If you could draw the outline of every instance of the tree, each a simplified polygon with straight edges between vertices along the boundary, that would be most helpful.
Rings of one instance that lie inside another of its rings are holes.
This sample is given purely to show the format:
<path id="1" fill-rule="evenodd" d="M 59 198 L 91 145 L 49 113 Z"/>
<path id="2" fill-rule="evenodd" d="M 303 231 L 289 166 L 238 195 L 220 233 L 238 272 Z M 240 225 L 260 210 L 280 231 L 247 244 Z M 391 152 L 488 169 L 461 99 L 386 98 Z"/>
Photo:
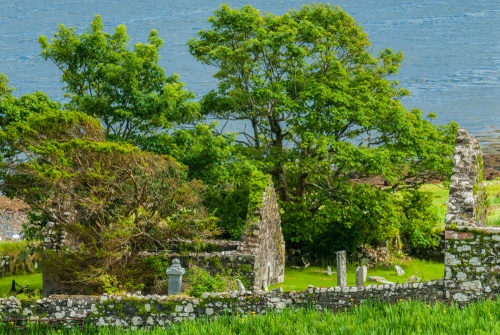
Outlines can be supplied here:
<path id="1" fill-rule="evenodd" d="M 21 122 L 12 122 L 0 131 L 0 141 L 18 154 L 2 161 L 0 190 L 5 195 L 21 199 L 29 205 L 32 211 L 30 225 L 24 230 L 28 238 L 40 238 L 42 230 L 49 222 L 68 234 L 69 245 L 62 256 L 58 254 L 49 255 L 45 269 L 52 269 L 63 283 L 83 283 L 90 292 L 102 291 L 110 281 L 122 284 L 132 283 L 145 273 L 134 273 L 140 265 L 139 251 L 166 249 L 169 238 L 205 239 L 217 234 L 215 222 L 206 212 L 201 202 L 204 186 L 198 181 L 186 181 L 183 169 L 173 158 L 143 152 L 128 144 L 105 141 L 105 134 L 98 120 L 79 112 L 68 112 L 55 109 L 41 114 L 33 113 Z M 51 267 L 49 263 L 53 262 L 58 266 Z"/>
<path id="2" fill-rule="evenodd" d="M 337 7 L 317 4 L 304 6 L 299 10 L 292 10 L 283 15 L 262 14 L 250 5 L 235 10 L 226 5 L 219 7 L 209 19 L 212 29 L 199 31 L 198 38 L 188 42 L 190 51 L 199 61 L 219 68 L 214 77 L 219 80 L 218 87 L 202 98 L 202 112 L 206 115 L 240 121 L 245 144 L 258 152 L 275 179 L 283 210 L 283 228 L 290 246 L 311 242 L 317 236 L 331 231 L 332 226 L 350 227 L 355 223 L 366 219 L 365 212 L 380 220 L 377 224 L 395 227 L 389 230 L 397 234 L 399 227 L 385 215 L 386 205 L 367 208 L 372 202 L 370 198 L 386 199 L 381 189 L 366 191 L 366 187 L 357 187 L 352 180 L 353 175 L 360 178 L 381 174 L 392 186 L 391 191 L 415 186 L 431 177 L 447 176 L 451 170 L 451 157 L 456 125 L 436 127 L 417 110 L 407 111 L 399 100 L 410 93 L 387 77 L 396 73 L 404 56 L 386 49 L 374 56 L 370 52 L 371 45 L 366 34 L 353 18 Z M 369 200 L 352 207 L 353 199 Z"/>
<path id="3" fill-rule="evenodd" d="M 124 25 L 118 26 L 113 35 L 103 32 L 103 23 L 101 17 L 96 15 L 89 30 L 81 35 L 77 35 L 74 28 L 70 28 L 60 25 L 51 42 L 43 35 L 39 39 L 42 49 L 42 56 L 46 59 L 50 59 L 62 72 L 61 80 L 65 83 L 64 89 L 70 98 L 69 109 L 81 111 L 98 118 L 102 123 L 107 136 L 124 140 L 135 140 L 139 137 L 169 128 L 175 124 L 189 122 L 198 117 L 198 104 L 188 101 L 195 96 L 183 88 L 183 84 L 177 75 L 166 76 L 162 68 L 158 65 L 159 51 L 163 44 L 156 31 L 152 30 L 146 44 L 140 43 L 136 44 L 133 51 L 129 50 L 128 42 L 129 38 Z"/>

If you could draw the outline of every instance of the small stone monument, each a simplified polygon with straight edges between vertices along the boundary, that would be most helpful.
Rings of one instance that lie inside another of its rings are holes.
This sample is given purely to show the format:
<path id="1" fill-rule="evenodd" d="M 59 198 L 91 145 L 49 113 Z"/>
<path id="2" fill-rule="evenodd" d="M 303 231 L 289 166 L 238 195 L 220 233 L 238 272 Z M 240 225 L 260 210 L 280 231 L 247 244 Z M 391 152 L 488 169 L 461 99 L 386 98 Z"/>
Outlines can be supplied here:
<path id="1" fill-rule="evenodd" d="M 397 273 L 398 276 L 401 276 L 405 274 L 405 271 L 400 267 L 402 266 L 396 265 L 395 264 L 395 269 Z"/>
<path id="2" fill-rule="evenodd" d="M 243 284 L 240 279 L 236 279 L 236 281 L 239 291 L 243 293 L 247 291 L 246 290 Z"/>
<path id="3" fill-rule="evenodd" d="M 346 267 L 346 251 L 338 251 L 340 252 L 336 252 L 337 268 L 337 280 L 338 286 L 342 287 L 347 286 Z"/>
<path id="4" fill-rule="evenodd" d="M 166 273 L 168 276 L 168 295 L 174 295 L 179 294 L 183 291 L 181 291 L 182 281 L 182 276 L 185 272 L 185 269 L 181 267 L 179 259 L 175 258 L 172 262 L 172 267 L 171 265 L 168 269 L 167 267 Z"/>
<path id="5" fill-rule="evenodd" d="M 326 274 L 329 276 L 332 275 L 332 271 L 330 266 L 327 266 Z"/>
<path id="6" fill-rule="evenodd" d="M 361 287 L 359 286 L 364 286 L 367 276 L 367 267 L 363 265 L 364 266 L 358 266 L 356 270 L 356 286 Z"/>

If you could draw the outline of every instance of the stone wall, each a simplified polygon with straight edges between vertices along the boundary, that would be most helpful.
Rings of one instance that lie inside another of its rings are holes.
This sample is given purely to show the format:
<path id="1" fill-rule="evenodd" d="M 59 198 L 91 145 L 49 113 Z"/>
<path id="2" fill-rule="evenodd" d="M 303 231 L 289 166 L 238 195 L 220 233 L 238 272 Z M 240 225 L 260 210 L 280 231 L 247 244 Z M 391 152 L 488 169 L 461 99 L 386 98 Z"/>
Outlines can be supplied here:
<path id="1" fill-rule="evenodd" d="M 269 285 L 284 282 L 285 258 L 285 244 L 281 228 L 281 223 L 277 201 L 274 186 L 270 177 L 267 177 L 269 181 L 262 195 L 262 205 L 257 208 L 253 213 L 248 213 L 247 223 L 241 238 L 242 245 L 238 246 L 238 251 L 245 254 L 250 254 L 255 256 L 255 260 L 253 264 L 254 272 L 253 290 L 260 289 L 266 290 Z"/>
<path id="2" fill-rule="evenodd" d="M 265 292 L 261 291 L 249 292 L 205 293 L 202 298 L 180 298 L 161 296 L 53 296 L 35 301 L 20 301 L 12 297 L 8 299 L 0 299 L 0 317 L 5 321 L 21 318 L 26 320 L 55 319 L 65 319 L 69 322 L 73 319 L 84 319 L 100 326 L 108 325 L 125 327 L 164 326 L 174 322 L 201 317 L 211 317 L 223 314 L 259 314 L 289 308 L 313 307 L 335 311 L 356 307 L 370 300 L 394 303 L 402 300 L 443 301 L 443 281 L 431 281 L 423 283 L 353 287 L 310 288 L 302 292 Z"/>
<path id="3" fill-rule="evenodd" d="M 480 149 L 478 140 L 474 137 L 470 137 L 464 128 L 459 128 L 457 133 L 456 142 L 453 159 L 454 163 L 450 185 L 450 191 L 448 203 L 448 211 L 446 217 L 446 225 L 467 226 L 484 226 L 486 217 L 486 199 L 483 182 L 483 176 L 482 153 Z"/>
<path id="4" fill-rule="evenodd" d="M 445 263 L 445 281 L 446 297 L 458 302 L 467 302 L 485 298 L 496 299 L 500 290 L 500 227 L 477 227 L 475 228 L 463 226 L 452 229 L 448 228 L 446 232 Z"/>

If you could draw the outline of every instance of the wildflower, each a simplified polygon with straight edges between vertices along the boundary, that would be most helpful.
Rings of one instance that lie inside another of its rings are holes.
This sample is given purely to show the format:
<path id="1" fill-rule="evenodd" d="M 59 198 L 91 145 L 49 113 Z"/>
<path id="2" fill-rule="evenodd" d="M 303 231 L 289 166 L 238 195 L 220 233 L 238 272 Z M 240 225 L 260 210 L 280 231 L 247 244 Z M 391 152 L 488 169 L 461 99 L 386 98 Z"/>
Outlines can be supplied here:
<path id="1" fill-rule="evenodd" d="M 354 303 L 354 307 L 357 307 L 359 305 L 355 304 Z"/>
<path id="2" fill-rule="evenodd" d="M 241 318 L 241 322 L 244 323 L 245 319 L 243 318 Z"/>
<path id="3" fill-rule="evenodd" d="M 256 312 L 254 311 L 251 312 L 252 316 L 255 316 Z"/>

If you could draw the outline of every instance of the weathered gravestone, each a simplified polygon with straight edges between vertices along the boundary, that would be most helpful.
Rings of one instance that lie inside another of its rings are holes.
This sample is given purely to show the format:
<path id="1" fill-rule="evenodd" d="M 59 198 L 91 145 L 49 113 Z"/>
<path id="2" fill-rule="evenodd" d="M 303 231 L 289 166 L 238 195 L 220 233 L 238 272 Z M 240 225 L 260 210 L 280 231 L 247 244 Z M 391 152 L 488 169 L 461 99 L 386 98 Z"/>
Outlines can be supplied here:
<path id="1" fill-rule="evenodd" d="M 358 266 L 356 270 L 356 286 L 364 286 L 367 276 L 367 267 L 363 265 L 364 266 Z"/>
<path id="2" fill-rule="evenodd" d="M 168 295 L 173 295 L 180 294 L 182 291 L 181 286 L 182 288 L 182 276 L 185 272 L 185 270 L 180 264 L 180 263 L 179 259 L 174 259 L 171 267 L 167 268 L 166 273 L 168 276 Z"/>
<path id="3" fill-rule="evenodd" d="M 337 267 L 337 280 L 338 286 L 342 287 L 347 286 L 346 267 L 346 251 L 340 251 L 336 253 Z"/>

